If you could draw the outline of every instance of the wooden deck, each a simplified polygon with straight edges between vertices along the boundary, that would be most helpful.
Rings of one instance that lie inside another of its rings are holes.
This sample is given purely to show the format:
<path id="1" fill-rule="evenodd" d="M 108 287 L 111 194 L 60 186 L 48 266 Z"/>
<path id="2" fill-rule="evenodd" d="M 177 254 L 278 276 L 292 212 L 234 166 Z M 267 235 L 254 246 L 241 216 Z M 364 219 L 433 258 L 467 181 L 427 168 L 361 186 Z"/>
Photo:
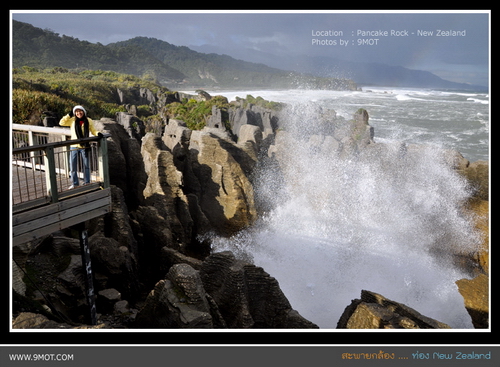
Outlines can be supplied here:
<path id="1" fill-rule="evenodd" d="M 12 230 L 12 244 L 16 245 L 31 241 L 62 229 L 82 223 L 90 219 L 101 216 L 111 211 L 111 192 L 107 167 L 107 150 L 104 137 L 96 154 L 98 162 L 95 172 L 91 172 L 91 183 L 70 189 L 71 183 L 67 169 L 60 158 L 64 156 L 54 154 L 55 149 L 75 142 L 73 141 L 50 143 L 38 146 L 14 149 L 13 155 L 11 177 Z M 95 140 L 100 138 L 85 138 L 80 141 Z"/>
<path id="2" fill-rule="evenodd" d="M 52 233 L 65 228 L 81 223 L 93 218 L 109 213 L 111 209 L 111 197 L 110 188 L 106 188 L 79 194 L 64 199 L 57 203 L 46 205 L 19 213 L 13 215 L 12 222 L 12 226 L 13 244 L 15 245 L 27 242 Z"/>
<path id="3" fill-rule="evenodd" d="M 12 170 L 12 203 L 14 211 L 22 210 L 23 203 L 32 202 L 27 207 L 38 206 L 37 201 L 44 203 L 50 202 L 50 198 L 47 194 L 47 189 L 45 172 L 38 170 L 34 170 L 30 168 L 20 168 L 13 165 Z M 65 175 L 58 175 L 58 181 L 63 192 L 70 189 L 71 182 L 69 177 L 65 177 Z"/>
<path id="4" fill-rule="evenodd" d="M 57 179 L 63 189 L 58 193 L 59 199 L 58 203 L 50 203 L 51 198 L 46 193 L 46 182 L 45 172 L 36 170 L 28 173 L 12 175 L 12 206 L 13 210 L 12 223 L 12 233 L 13 245 L 24 243 L 105 214 L 111 211 L 111 197 L 110 188 L 102 189 L 99 182 L 93 183 L 69 190 L 72 181 L 65 175 L 58 175 Z M 29 168 L 24 168 L 21 173 L 25 170 L 32 170 Z"/>
<path id="5" fill-rule="evenodd" d="M 51 199 L 47 192 L 46 176 L 44 171 L 36 170 L 32 170 L 31 168 L 13 167 L 11 192 L 13 212 L 19 212 L 31 208 L 49 203 Z M 99 184 L 95 182 L 93 183 L 72 189 L 69 188 L 72 184 L 70 177 L 65 174 L 57 174 L 56 179 L 59 190 L 58 195 L 61 198 L 69 197 L 95 190 L 100 188 Z M 91 175 L 92 179 L 95 176 Z"/>

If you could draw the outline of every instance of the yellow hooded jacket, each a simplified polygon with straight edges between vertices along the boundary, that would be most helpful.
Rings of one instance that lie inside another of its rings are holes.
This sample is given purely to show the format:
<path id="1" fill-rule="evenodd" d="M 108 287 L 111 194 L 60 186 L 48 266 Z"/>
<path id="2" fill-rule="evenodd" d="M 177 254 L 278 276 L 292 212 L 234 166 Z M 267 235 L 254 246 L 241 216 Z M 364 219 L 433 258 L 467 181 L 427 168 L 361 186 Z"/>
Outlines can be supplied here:
<path id="1" fill-rule="evenodd" d="M 79 138 L 78 137 L 75 130 L 76 126 L 75 122 L 76 118 L 74 116 L 70 117 L 68 113 L 60 120 L 59 125 L 62 126 L 70 126 L 71 132 L 71 140 L 75 140 Z M 98 135 L 98 131 L 96 130 L 94 125 L 93 120 L 87 117 L 89 124 L 89 130 L 92 134 L 92 135 L 96 136 Z M 84 148 L 85 147 L 79 144 L 73 144 L 72 147 L 80 148 Z M 80 128 L 82 127 L 77 127 Z"/>

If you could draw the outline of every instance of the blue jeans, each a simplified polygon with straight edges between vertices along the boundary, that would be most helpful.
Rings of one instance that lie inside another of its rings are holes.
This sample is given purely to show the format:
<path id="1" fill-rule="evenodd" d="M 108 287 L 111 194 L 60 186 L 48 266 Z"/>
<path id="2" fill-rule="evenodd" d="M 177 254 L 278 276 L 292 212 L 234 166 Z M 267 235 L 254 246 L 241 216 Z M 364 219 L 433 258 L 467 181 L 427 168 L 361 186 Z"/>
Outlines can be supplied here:
<path id="1" fill-rule="evenodd" d="M 84 184 L 90 183 L 90 178 L 89 157 L 90 149 L 80 149 L 71 147 L 70 155 L 70 164 L 71 176 L 72 182 L 74 186 L 79 186 L 78 169 L 78 156 L 82 157 L 83 168 L 84 178 Z"/>

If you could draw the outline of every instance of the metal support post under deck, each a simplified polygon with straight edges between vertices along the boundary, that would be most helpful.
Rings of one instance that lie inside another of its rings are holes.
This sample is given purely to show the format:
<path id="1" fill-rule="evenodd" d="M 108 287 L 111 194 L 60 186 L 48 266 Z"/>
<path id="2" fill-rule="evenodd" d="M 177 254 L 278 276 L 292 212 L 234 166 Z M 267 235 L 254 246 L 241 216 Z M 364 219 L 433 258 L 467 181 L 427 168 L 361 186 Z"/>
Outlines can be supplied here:
<path id="1" fill-rule="evenodd" d="M 95 300 L 95 295 L 93 283 L 93 275 L 92 271 L 90 254 L 90 250 L 88 242 L 88 234 L 84 222 L 76 226 L 79 232 L 80 245 L 82 260 L 82 265 L 84 273 L 85 280 L 86 296 L 90 314 L 90 325 L 97 325 L 97 316 Z"/>

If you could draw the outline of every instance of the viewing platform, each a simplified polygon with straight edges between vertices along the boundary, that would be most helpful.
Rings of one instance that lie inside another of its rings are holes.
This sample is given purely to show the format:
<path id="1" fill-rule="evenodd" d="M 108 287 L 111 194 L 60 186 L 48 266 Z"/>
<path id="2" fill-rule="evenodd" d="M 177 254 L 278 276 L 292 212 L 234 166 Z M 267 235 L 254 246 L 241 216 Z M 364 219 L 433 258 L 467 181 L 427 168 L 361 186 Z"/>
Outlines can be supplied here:
<path id="1" fill-rule="evenodd" d="M 76 140 L 67 140 L 70 135 L 70 129 L 13 124 L 12 129 L 13 144 L 11 170 L 12 241 L 13 245 L 21 244 L 106 214 L 111 211 L 111 191 L 109 185 L 108 160 L 106 134 L 101 137 L 92 137 Z M 91 182 L 83 186 L 83 177 L 82 162 L 79 162 L 79 171 L 80 186 L 72 188 L 69 165 L 71 144 L 89 142 Z"/>

